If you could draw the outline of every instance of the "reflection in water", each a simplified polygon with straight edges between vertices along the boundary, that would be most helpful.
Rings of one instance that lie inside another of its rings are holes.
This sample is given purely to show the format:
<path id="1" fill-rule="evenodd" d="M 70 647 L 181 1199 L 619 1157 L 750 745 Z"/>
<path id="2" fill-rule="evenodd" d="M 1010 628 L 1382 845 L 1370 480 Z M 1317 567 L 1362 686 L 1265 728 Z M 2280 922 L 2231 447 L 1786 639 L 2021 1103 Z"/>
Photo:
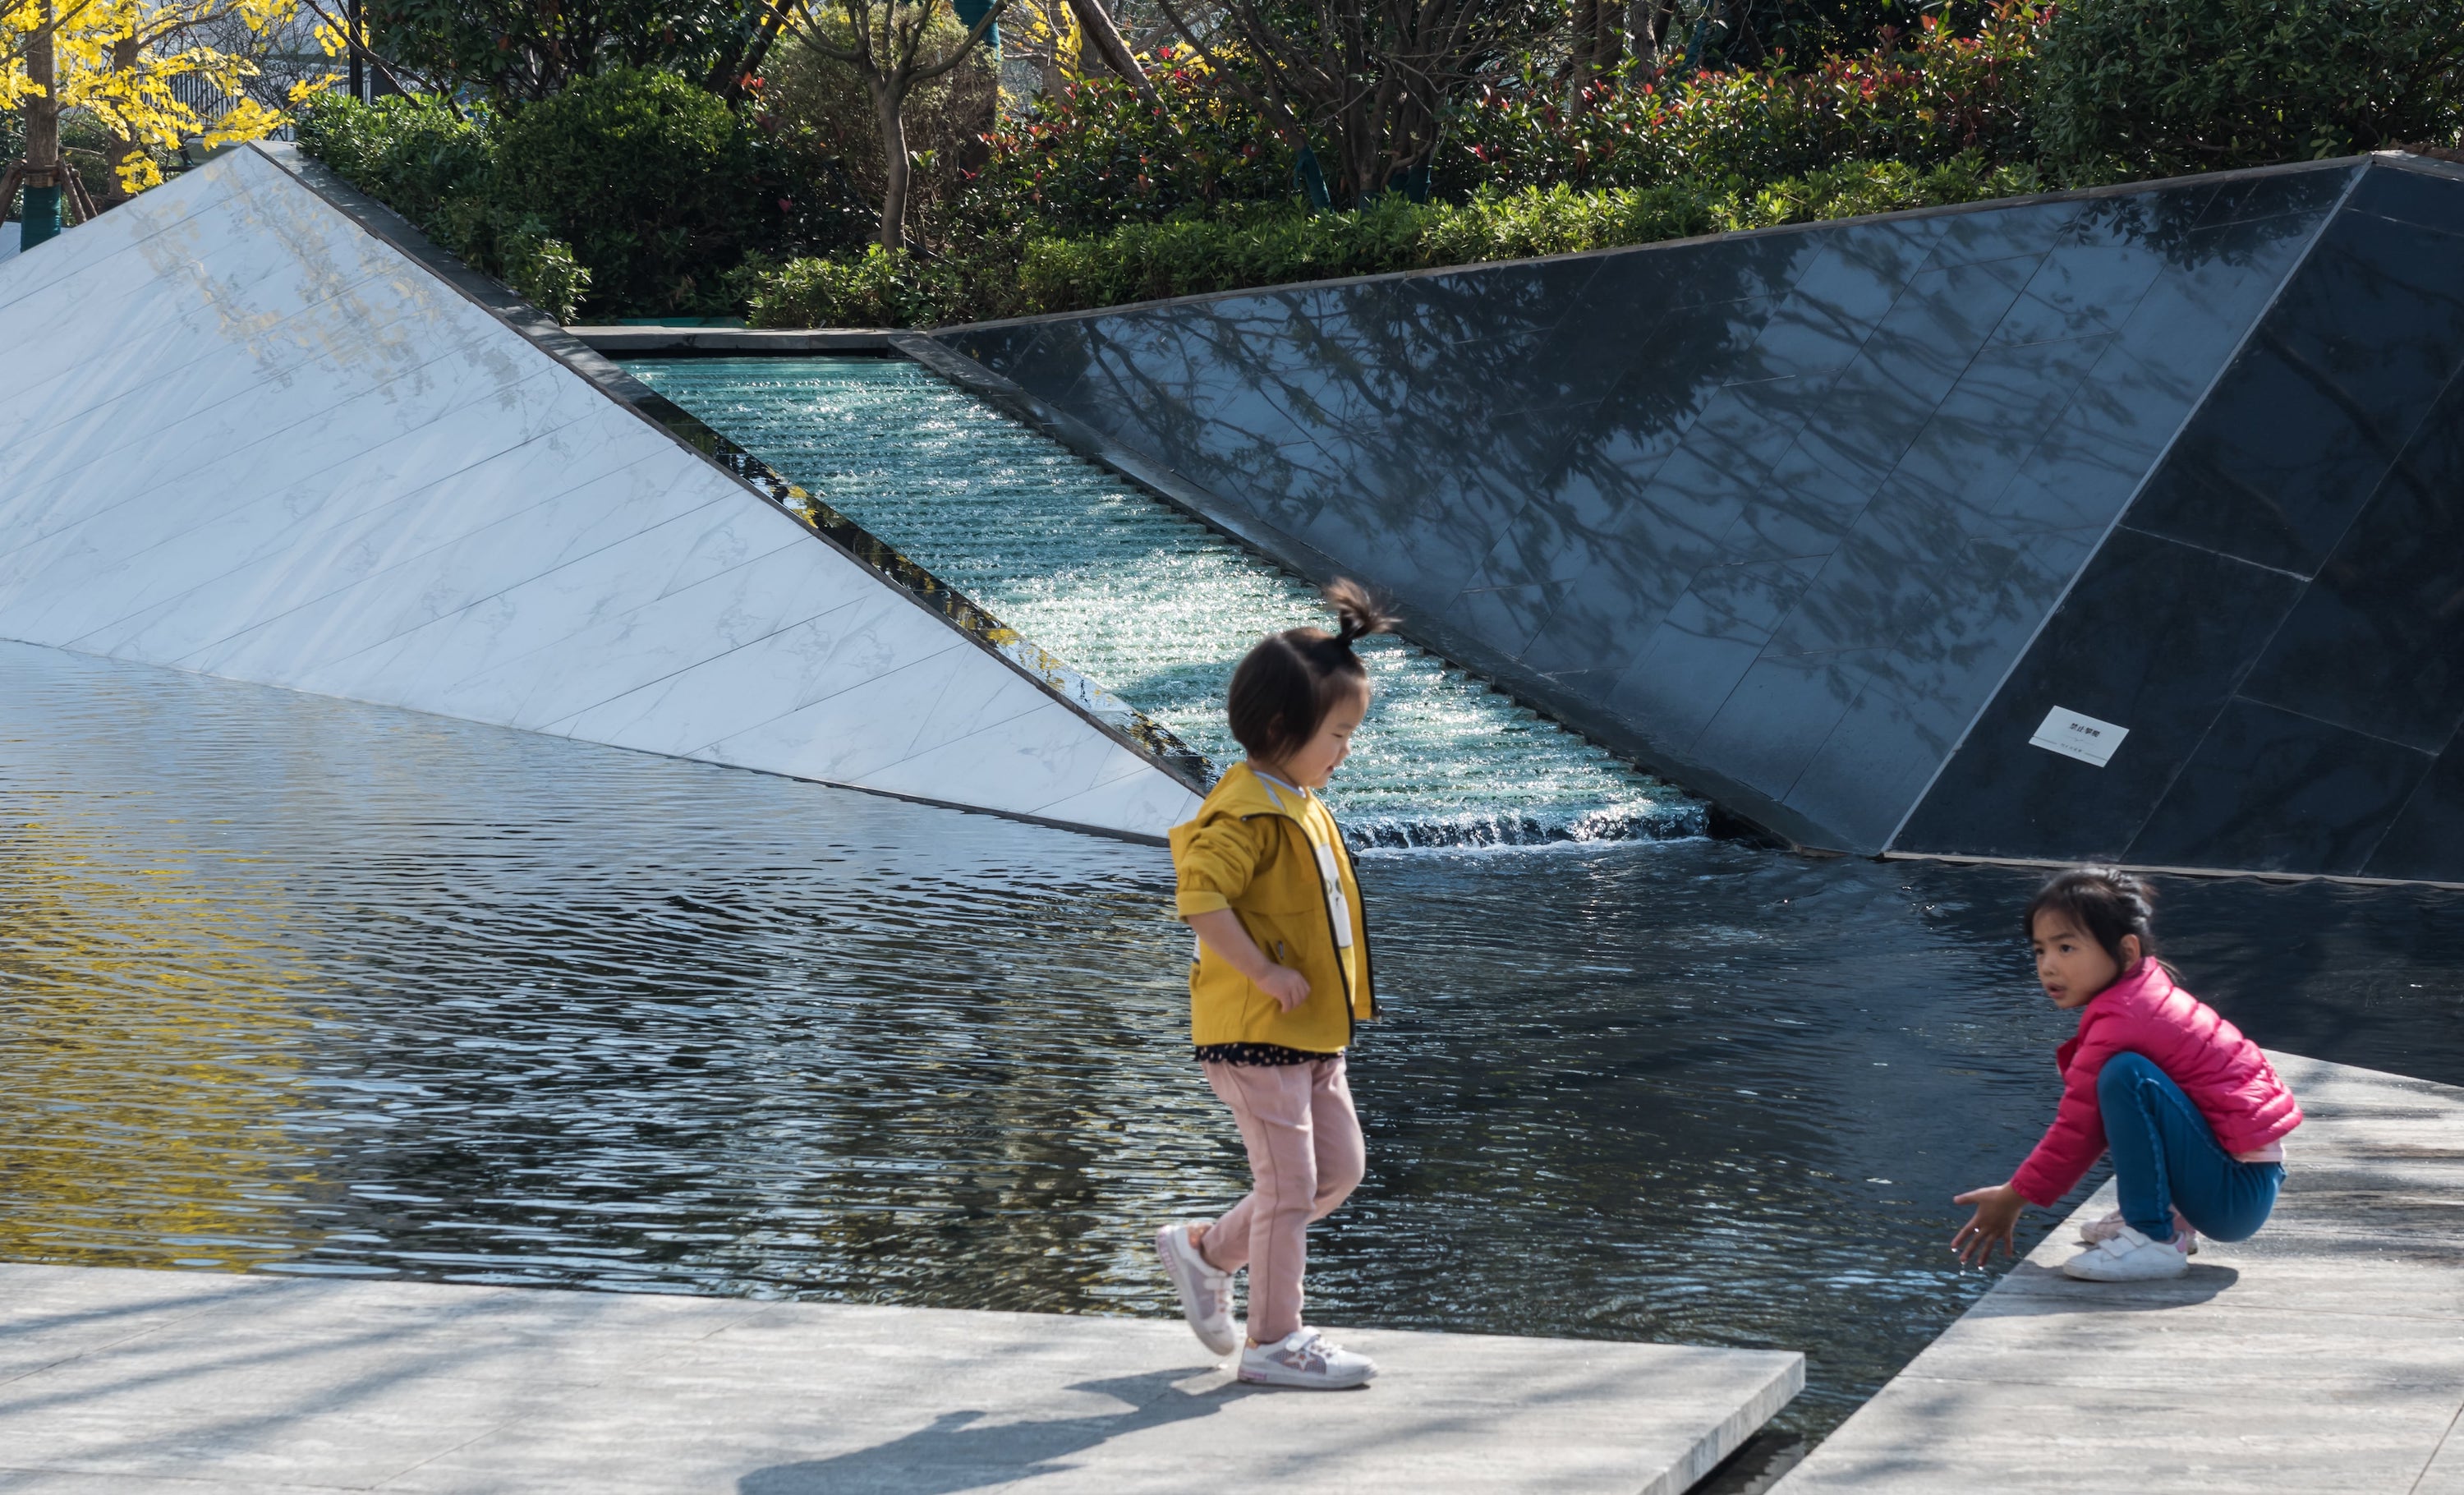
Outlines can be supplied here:
<path id="1" fill-rule="evenodd" d="M 1186 1058 L 1181 932 L 1162 852 L 733 770 L 1 644 L 0 808 L 9 863 L 0 887 L 1 1254 L 33 1260 L 398 1274 L 438 1280 L 1167 1316 L 1172 1306 L 1144 1242 L 1155 1219 L 1224 1206 L 1244 1178 L 1234 1134 Z M 1371 1135 L 1371 1176 L 1315 1249 L 1311 1312 L 1325 1322 L 1799 1348 L 1813 1355 L 1812 1387 L 1783 1425 L 1826 1429 L 1975 1298 L 1986 1279 L 1950 1267 L 1951 1192 L 2005 1175 L 2052 1110 L 2049 1049 L 2069 1024 L 2034 997 L 2011 924 L 2025 874 L 1791 858 L 1692 841 L 1377 854 L 1364 860 L 1391 1019 L 1364 1031 L 1355 1081 Z M 2178 887 L 2174 955 L 2264 1041 L 2290 1031 L 2315 1051 L 2458 1077 L 2452 896 Z"/>
<path id="2" fill-rule="evenodd" d="M 320 1023 L 303 1002 L 317 977 L 275 932 L 307 924 L 322 912 L 290 908 L 266 868 L 245 853 L 189 844 L 149 855 L 126 844 L 121 808 L 30 784 L 15 771 L 7 774 L 0 854 L 0 1050 L 8 1077 L 0 1109 L 0 1257 L 149 1267 L 246 1266 L 291 1257 L 318 1241 L 324 1196 L 318 1093 L 302 1073 Z M 144 800 L 152 791 L 129 782 L 113 796 Z"/>

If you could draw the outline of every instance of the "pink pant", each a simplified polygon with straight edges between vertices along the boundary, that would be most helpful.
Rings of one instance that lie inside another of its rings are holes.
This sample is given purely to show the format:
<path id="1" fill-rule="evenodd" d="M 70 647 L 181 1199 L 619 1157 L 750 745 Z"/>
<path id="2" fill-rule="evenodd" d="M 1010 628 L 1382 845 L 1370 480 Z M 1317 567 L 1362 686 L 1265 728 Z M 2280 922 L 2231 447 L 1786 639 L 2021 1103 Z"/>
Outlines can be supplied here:
<path id="1" fill-rule="evenodd" d="M 1211 1226 L 1202 1238 L 1202 1254 L 1221 1270 L 1249 1269 L 1247 1334 L 1255 1343 L 1272 1344 L 1301 1327 L 1307 1226 L 1338 1207 L 1362 1178 L 1365 1162 L 1363 1139 L 1349 1088 L 1344 1057 L 1288 1066 L 1240 1066 L 1208 1062 L 1201 1066 L 1211 1087 L 1235 1115 L 1252 1169 L 1253 1190 Z"/>

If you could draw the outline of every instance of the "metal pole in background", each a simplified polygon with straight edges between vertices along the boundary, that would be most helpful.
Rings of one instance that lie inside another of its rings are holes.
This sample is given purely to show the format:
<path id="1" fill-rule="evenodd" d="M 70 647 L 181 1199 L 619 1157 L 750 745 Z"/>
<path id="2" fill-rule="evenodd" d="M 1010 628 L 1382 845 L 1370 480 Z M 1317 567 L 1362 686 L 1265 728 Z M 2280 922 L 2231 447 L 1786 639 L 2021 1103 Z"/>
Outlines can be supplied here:
<path id="1" fill-rule="evenodd" d="M 25 56 L 29 78 L 42 90 L 40 98 L 29 97 L 25 103 L 25 134 L 24 203 L 19 248 L 26 251 L 60 232 L 60 162 L 54 8 L 47 3 L 43 9 L 41 28 L 27 42 Z"/>
<path id="2" fill-rule="evenodd" d="M 349 38 L 348 66 L 348 86 L 354 100 L 367 102 L 363 75 L 363 66 L 360 45 L 361 30 L 361 0 L 348 0 L 345 10 Z"/>

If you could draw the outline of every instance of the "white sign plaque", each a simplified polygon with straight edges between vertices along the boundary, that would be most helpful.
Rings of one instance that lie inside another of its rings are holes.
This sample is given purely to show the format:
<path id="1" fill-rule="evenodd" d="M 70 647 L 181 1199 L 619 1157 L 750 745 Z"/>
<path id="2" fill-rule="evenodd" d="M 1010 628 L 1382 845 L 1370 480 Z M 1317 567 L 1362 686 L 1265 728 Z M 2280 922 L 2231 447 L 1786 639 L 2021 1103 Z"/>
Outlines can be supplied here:
<path id="1" fill-rule="evenodd" d="M 2127 735 L 2129 730 L 2056 705 L 2030 739 L 2032 745 L 2100 767 L 2105 766 Z"/>

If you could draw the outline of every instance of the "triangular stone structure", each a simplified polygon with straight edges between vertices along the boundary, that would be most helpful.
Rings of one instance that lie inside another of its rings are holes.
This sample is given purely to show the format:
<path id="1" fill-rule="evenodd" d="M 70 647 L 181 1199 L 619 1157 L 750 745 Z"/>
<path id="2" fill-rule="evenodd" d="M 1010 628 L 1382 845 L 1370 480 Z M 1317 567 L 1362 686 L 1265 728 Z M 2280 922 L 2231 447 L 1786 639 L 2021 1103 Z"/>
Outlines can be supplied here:
<path id="1" fill-rule="evenodd" d="M 1117 729 L 675 438 L 389 240 L 369 231 L 265 149 L 244 147 L 0 266 L 0 637 L 1132 835 L 1157 836 L 1195 805 L 1191 790 Z"/>
<path id="2" fill-rule="evenodd" d="M 936 333 L 979 386 L 1308 575 L 1354 574 L 1394 593 L 1414 634 L 1591 735 L 1804 846 L 1873 852 L 2464 883 L 2464 167 L 2383 155 L 1499 265 L 1193 298 Z"/>

